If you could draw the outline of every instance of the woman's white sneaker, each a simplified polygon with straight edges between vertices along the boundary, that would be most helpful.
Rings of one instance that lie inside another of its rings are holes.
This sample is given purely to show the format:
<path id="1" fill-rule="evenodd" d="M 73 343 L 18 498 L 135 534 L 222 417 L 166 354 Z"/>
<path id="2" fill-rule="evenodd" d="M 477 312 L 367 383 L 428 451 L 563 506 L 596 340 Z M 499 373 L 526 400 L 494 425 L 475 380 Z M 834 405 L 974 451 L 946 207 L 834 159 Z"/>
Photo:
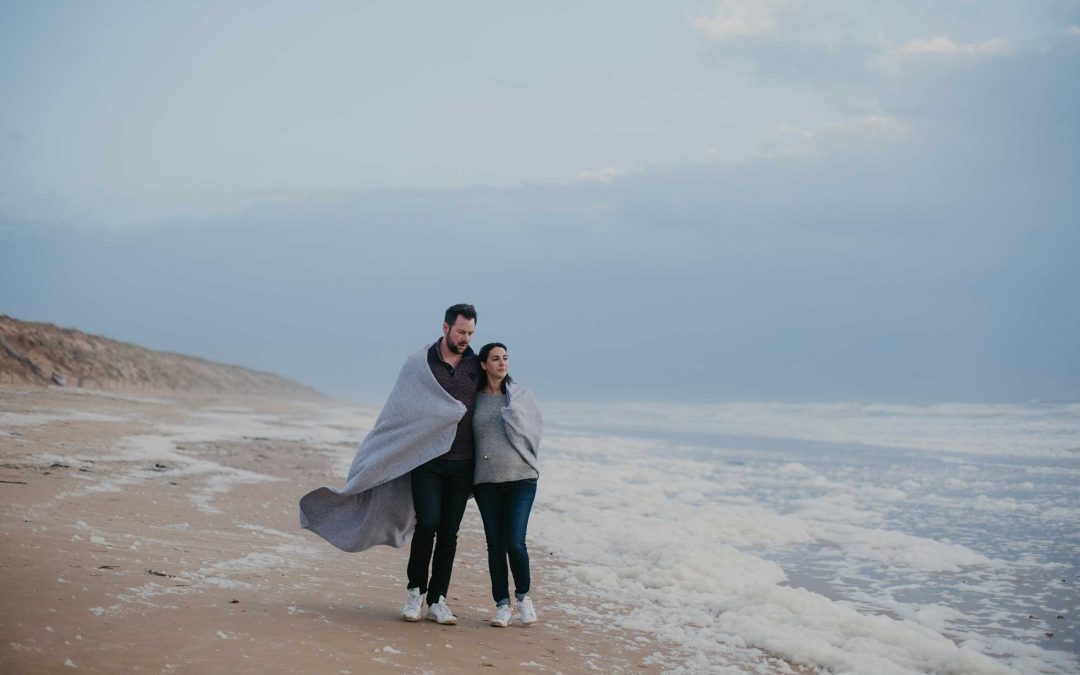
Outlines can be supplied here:
<path id="1" fill-rule="evenodd" d="M 427 615 L 427 619 L 431 620 L 443 625 L 452 625 L 457 623 L 457 619 L 452 613 L 446 604 L 444 596 L 440 596 L 438 602 L 428 607 Z"/>
<path id="2" fill-rule="evenodd" d="M 406 621 L 414 622 L 419 621 L 421 617 L 422 597 L 419 588 L 412 588 L 408 590 L 406 602 L 401 612 L 403 617 Z"/>
<path id="3" fill-rule="evenodd" d="M 506 627 L 510 625 L 513 619 L 512 614 L 512 609 L 510 604 L 499 605 L 493 618 L 491 619 L 490 624 L 497 627 Z"/>
<path id="4" fill-rule="evenodd" d="M 517 606 L 522 623 L 526 625 L 530 625 L 537 622 L 537 613 L 529 596 L 525 595 L 522 599 L 518 601 Z"/>

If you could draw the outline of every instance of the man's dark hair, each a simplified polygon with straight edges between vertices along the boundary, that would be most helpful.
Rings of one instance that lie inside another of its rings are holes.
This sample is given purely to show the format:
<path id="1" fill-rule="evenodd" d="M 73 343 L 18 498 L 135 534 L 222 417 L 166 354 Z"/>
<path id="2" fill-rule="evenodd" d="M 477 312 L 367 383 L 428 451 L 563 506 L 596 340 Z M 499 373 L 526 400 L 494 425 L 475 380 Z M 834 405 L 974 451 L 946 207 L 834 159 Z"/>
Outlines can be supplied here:
<path id="1" fill-rule="evenodd" d="M 464 317 L 467 320 L 477 321 L 477 312 L 473 305 L 464 303 L 460 303 L 452 306 L 447 309 L 444 316 L 444 320 L 447 325 L 453 326 L 458 316 Z"/>

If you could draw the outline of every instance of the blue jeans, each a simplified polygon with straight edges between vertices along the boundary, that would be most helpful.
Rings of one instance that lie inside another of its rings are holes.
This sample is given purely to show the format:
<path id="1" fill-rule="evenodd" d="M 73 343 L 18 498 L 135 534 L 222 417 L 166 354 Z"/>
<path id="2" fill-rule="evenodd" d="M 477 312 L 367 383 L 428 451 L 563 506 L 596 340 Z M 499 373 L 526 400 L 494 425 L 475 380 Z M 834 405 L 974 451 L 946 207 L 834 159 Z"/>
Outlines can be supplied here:
<path id="1" fill-rule="evenodd" d="M 473 486 L 473 493 L 483 521 L 487 543 L 489 574 L 491 579 L 493 599 L 500 605 L 509 603 L 508 577 L 508 567 L 514 578 L 516 595 L 520 597 L 529 592 L 531 583 L 526 538 L 527 526 L 537 487 L 537 478 L 497 483 L 483 483 Z"/>

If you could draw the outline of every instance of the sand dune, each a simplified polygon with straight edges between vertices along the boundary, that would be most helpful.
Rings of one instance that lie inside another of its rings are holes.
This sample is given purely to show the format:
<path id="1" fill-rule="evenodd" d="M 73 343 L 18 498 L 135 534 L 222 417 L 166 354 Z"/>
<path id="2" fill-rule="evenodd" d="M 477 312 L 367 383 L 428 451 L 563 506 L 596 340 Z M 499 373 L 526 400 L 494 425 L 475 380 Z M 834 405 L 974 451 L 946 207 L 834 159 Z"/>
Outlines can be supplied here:
<path id="1" fill-rule="evenodd" d="M 26 322 L 0 314 L 0 385 L 39 385 L 62 384 L 66 386 L 113 390 L 138 391 L 194 392 L 224 394 L 250 394 L 306 399 L 322 397 L 316 390 L 278 375 L 210 361 L 186 355 L 151 350 L 140 346 L 45 323 Z"/>

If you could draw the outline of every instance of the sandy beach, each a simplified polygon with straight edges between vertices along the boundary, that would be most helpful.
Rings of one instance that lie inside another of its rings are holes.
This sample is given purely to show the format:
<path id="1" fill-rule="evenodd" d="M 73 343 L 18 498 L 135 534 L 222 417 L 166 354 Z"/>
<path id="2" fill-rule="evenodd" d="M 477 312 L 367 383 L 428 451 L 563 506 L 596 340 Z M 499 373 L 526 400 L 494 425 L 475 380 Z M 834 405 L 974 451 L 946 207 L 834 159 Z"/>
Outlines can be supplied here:
<path id="1" fill-rule="evenodd" d="M 297 526 L 297 498 L 309 488 L 340 482 L 343 466 L 377 412 L 333 404 L 293 403 L 258 398 L 132 395 L 51 388 L 0 389 L 0 438 L 3 541 L 0 592 L 0 671 L 12 673 L 57 672 L 301 672 L 318 673 L 523 671 L 528 672 L 657 672 L 667 646 L 650 634 L 606 626 L 580 610 L 599 601 L 557 586 L 554 572 L 561 564 L 550 552 L 533 546 L 535 600 L 542 616 L 539 625 L 495 629 L 486 624 L 491 612 L 480 518 L 472 502 L 464 520 L 449 602 L 461 619 L 456 627 L 404 623 L 398 614 L 405 584 L 406 551 L 382 547 L 359 554 L 344 554 Z"/>

